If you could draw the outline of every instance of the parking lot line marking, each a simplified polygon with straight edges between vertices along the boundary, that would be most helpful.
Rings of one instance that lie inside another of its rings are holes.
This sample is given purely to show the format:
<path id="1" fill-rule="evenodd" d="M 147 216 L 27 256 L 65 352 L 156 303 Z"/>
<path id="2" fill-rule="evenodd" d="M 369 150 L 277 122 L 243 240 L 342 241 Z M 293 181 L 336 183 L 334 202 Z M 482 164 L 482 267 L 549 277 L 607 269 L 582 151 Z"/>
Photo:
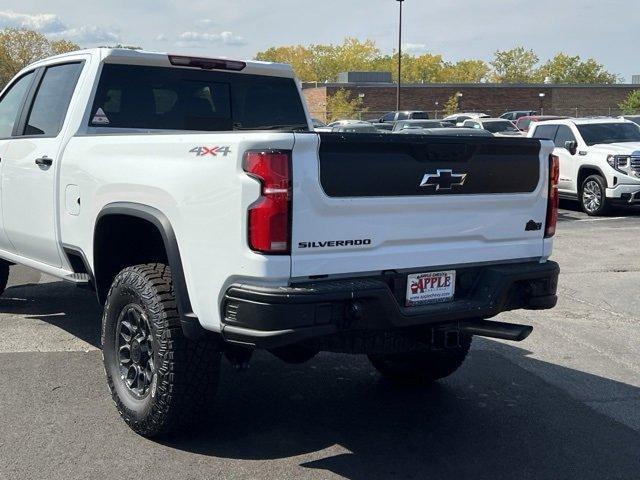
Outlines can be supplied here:
<path id="1" fill-rule="evenodd" d="M 614 220 L 627 219 L 631 217 L 620 216 L 622 217 L 613 217 L 593 218 L 588 218 L 577 220 L 580 222 L 588 222 L 607 221 Z"/>

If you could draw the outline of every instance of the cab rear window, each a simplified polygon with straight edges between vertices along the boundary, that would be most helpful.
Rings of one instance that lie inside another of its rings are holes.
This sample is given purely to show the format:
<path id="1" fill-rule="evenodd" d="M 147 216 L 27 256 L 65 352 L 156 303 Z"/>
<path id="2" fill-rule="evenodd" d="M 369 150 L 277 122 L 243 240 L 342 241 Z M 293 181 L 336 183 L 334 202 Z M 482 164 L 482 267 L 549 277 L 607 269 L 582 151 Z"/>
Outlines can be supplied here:
<path id="1" fill-rule="evenodd" d="M 103 128 L 206 131 L 259 130 L 307 130 L 308 126 L 305 114 L 297 87 L 293 79 L 267 76 L 181 68 L 104 64 L 89 120 L 89 126 Z"/>

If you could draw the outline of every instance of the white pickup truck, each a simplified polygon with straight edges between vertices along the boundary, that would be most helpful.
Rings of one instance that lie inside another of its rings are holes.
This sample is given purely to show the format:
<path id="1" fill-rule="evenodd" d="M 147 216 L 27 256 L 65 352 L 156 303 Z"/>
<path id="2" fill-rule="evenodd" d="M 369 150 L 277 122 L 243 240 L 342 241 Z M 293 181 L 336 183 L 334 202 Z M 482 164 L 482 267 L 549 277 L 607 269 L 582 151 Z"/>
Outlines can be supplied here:
<path id="1" fill-rule="evenodd" d="M 606 215 L 613 206 L 626 206 L 640 203 L 640 127 L 635 123 L 623 119 L 601 118 L 589 118 L 587 119 L 560 119 L 533 123 L 528 133 L 529 137 L 554 141 L 555 145 L 554 154 L 560 159 L 560 170 L 558 187 L 560 198 L 578 200 L 584 212 L 591 216 Z"/>
<path id="2" fill-rule="evenodd" d="M 291 69 L 283 65 L 181 56 L 113 49 L 93 49 L 45 59 L 22 70 L 3 91 L 0 98 L 0 144 L 1 170 L 0 271 L 4 289 L 10 263 L 23 264 L 93 290 L 103 305 L 102 346 L 106 375 L 116 407 L 127 424 L 141 435 L 152 436 L 186 426 L 211 409 L 222 355 L 238 366 L 246 365 L 254 348 L 264 348 L 287 362 L 303 362 L 321 351 L 368 354 L 374 367 L 393 380 L 431 381 L 451 374 L 465 359 L 473 334 L 519 341 L 528 336 L 532 327 L 485 320 L 509 309 L 550 309 L 556 304 L 557 264 L 549 260 L 557 215 L 557 162 L 551 142 L 527 139 L 315 133 Z"/>

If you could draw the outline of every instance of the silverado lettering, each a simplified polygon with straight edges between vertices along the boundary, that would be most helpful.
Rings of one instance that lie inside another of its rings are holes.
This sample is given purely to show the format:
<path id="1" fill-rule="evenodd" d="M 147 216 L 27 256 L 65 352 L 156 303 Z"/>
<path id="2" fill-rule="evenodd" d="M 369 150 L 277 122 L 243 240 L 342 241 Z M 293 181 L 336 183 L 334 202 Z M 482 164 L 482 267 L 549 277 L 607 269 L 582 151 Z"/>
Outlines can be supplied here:
<path id="1" fill-rule="evenodd" d="M 330 248 L 350 246 L 358 246 L 371 245 L 372 242 L 371 239 L 359 239 L 355 240 L 346 240 L 330 241 L 308 242 L 298 242 L 298 249 L 315 248 Z"/>

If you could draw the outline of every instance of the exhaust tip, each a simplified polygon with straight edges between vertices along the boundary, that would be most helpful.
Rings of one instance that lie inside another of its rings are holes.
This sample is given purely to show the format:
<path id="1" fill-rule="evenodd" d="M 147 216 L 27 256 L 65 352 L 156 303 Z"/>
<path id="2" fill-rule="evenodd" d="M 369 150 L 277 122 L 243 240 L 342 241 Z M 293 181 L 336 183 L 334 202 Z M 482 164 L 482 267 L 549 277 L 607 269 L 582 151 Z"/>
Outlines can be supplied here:
<path id="1" fill-rule="evenodd" d="M 523 325 L 492 321 L 482 320 L 465 321 L 460 323 L 460 331 L 466 334 L 480 336 L 490 338 L 494 338 L 518 342 L 525 340 L 533 332 L 533 327 L 528 325 Z"/>

